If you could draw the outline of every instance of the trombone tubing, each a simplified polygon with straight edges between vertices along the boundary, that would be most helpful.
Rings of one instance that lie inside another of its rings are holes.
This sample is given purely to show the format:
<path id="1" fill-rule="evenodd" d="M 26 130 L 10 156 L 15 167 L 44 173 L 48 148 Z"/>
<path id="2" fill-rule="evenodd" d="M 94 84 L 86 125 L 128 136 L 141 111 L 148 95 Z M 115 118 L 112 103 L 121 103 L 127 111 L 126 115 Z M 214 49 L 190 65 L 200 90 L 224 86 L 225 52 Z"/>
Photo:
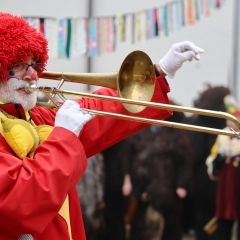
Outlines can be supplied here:
<path id="1" fill-rule="evenodd" d="M 189 124 L 176 123 L 160 120 L 145 118 L 131 116 L 120 114 L 112 113 L 86 109 L 86 111 L 87 111 L 91 114 L 102 116 L 113 117 L 121 119 L 135 121 L 144 123 L 148 124 L 152 124 L 161 126 L 175 128 L 194 131 L 203 132 L 211 134 L 219 134 L 233 137 L 240 138 L 240 132 L 235 132 L 233 129 L 232 131 L 216 129 L 198 126 L 188 125 Z"/>
<path id="2" fill-rule="evenodd" d="M 35 87 L 29 86 L 30 90 L 33 91 L 39 90 L 48 93 L 63 95 L 76 96 L 112 101 L 128 104 L 133 104 L 143 106 L 156 108 L 160 109 L 171 110 L 179 112 L 188 112 L 196 114 L 214 117 L 223 118 L 227 119 L 235 123 L 235 124 L 240 129 L 240 123 L 235 117 L 230 114 L 223 112 L 219 112 L 201 109 L 183 107 L 167 104 L 158 103 L 127 99 L 123 98 L 108 96 L 99 95 L 87 93 L 78 92 L 65 90 L 61 90 L 53 88 L 47 87 Z M 203 127 L 197 126 L 193 126 L 186 124 L 181 124 L 163 121 L 137 117 L 123 115 L 121 114 L 110 113 L 93 110 L 86 109 L 89 113 L 97 115 L 113 117 L 129 120 L 137 121 L 152 124 L 163 126 L 183 129 L 209 133 L 212 134 L 218 134 L 230 136 L 235 137 L 240 137 L 240 132 L 222 130 Z"/>
<path id="3" fill-rule="evenodd" d="M 99 95 L 95 94 L 78 92 L 65 90 L 61 90 L 53 88 L 46 87 L 38 87 L 38 90 L 49 93 L 56 94 L 74 96 L 79 96 L 89 98 L 93 98 L 97 99 L 113 101 L 128 104 L 132 104 L 149 107 L 168 110 L 171 110 L 179 112 L 187 112 L 202 115 L 220 118 L 224 118 L 229 120 L 235 123 L 238 128 L 240 129 L 240 124 L 238 120 L 232 115 L 228 113 L 218 111 L 204 110 L 206 109 L 189 108 L 185 107 L 159 103 L 151 102 L 136 100 L 129 99 L 116 97 Z"/>
<path id="4" fill-rule="evenodd" d="M 232 131 L 215 129 L 211 128 L 204 127 L 178 123 L 169 122 L 161 120 L 157 120 L 153 119 L 145 118 L 130 116 L 122 114 L 119 114 L 101 111 L 88 109 L 84 109 L 91 114 L 100 116 L 113 117 L 120 119 L 134 121 L 140 122 L 148 124 L 152 124 L 167 127 L 176 128 L 186 130 L 201 132 L 203 132 L 211 134 L 219 134 L 228 136 L 233 137 L 240 138 L 240 132 L 235 132 L 233 129 Z M 39 106 L 50 108 L 49 104 L 41 103 L 37 103 L 38 107 Z"/>

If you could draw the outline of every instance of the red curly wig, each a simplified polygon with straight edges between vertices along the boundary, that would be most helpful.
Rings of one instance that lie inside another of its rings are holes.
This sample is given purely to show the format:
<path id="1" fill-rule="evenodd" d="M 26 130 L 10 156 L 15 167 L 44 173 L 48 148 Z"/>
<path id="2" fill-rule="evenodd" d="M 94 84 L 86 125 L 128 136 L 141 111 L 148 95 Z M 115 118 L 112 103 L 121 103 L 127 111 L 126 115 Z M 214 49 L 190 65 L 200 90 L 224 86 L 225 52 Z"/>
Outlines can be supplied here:
<path id="1" fill-rule="evenodd" d="M 8 80 L 8 71 L 13 64 L 20 62 L 26 61 L 30 57 L 34 57 L 39 63 L 43 63 L 42 67 L 37 74 L 41 74 L 45 69 L 48 58 L 48 44 L 42 33 L 37 32 L 36 28 L 33 28 L 27 23 L 23 17 L 11 15 L 12 14 L 0 12 L 0 81 L 4 81 Z"/>

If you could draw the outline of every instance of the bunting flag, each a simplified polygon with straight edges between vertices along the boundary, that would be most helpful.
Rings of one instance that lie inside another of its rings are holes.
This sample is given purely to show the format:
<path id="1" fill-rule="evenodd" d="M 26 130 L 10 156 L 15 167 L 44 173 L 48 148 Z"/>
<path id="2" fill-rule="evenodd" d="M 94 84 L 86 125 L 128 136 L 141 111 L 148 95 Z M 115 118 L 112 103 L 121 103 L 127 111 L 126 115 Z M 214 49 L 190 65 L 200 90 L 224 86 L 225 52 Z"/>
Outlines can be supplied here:
<path id="1" fill-rule="evenodd" d="M 139 30 L 140 28 L 141 37 L 140 42 L 143 44 L 145 44 L 147 37 L 147 16 L 145 11 L 143 11 L 139 13 L 140 15 L 140 23 Z"/>
<path id="2" fill-rule="evenodd" d="M 219 9 L 227 0 L 168 0 L 168 2 L 157 7 L 152 7 L 135 13 L 121 14 L 114 16 L 86 18 L 48 18 L 24 17 L 26 21 L 44 35 L 48 41 L 49 51 L 50 58 L 65 58 L 78 57 L 82 55 L 86 55 L 90 57 L 107 53 L 111 53 L 115 51 L 118 43 L 134 44 L 139 43 L 144 44 L 147 39 L 163 36 L 167 37 L 172 33 L 179 32 L 185 25 L 193 25 L 200 20 L 201 15 L 209 16 L 212 9 Z"/>
<path id="3" fill-rule="evenodd" d="M 60 58 L 65 58 L 65 50 L 66 38 L 65 40 L 66 32 L 66 19 L 64 18 L 59 18 L 58 21 L 58 36 L 57 53 L 57 57 Z"/>
<path id="4" fill-rule="evenodd" d="M 67 32 L 66 45 L 66 49 L 65 53 L 67 59 L 68 58 L 70 57 L 70 49 L 71 37 L 72 33 L 71 35 L 72 29 L 72 23 L 70 18 L 68 18 L 67 21 Z"/>
<path id="5" fill-rule="evenodd" d="M 167 23 L 168 21 L 168 26 L 169 32 L 174 32 L 174 18 L 173 9 L 174 11 L 173 7 L 174 5 L 173 3 L 169 3 L 168 8 L 168 18 Z"/>
<path id="6" fill-rule="evenodd" d="M 135 14 L 131 14 L 132 18 L 132 44 L 134 44 L 136 40 L 135 38 L 135 34 L 136 24 L 135 25 L 136 21 L 136 18 Z"/>
<path id="7" fill-rule="evenodd" d="M 97 19 L 95 18 L 90 18 L 89 21 L 89 31 L 88 48 L 88 56 L 96 56 L 98 54 L 97 43 Z"/>
<path id="8" fill-rule="evenodd" d="M 209 4 L 209 0 L 202 0 L 204 1 L 203 6 L 204 4 L 204 12 L 205 16 L 209 16 L 210 15 Z"/>
<path id="9" fill-rule="evenodd" d="M 146 17 L 146 30 L 145 34 L 147 35 L 145 35 L 146 39 L 148 39 L 152 38 L 152 34 L 151 21 L 150 10 L 146 10 L 144 14 Z M 141 29 L 141 25 L 144 25 L 140 23 L 142 22 L 140 20 L 139 24 Z M 141 17 L 141 12 L 140 15 Z"/>
<path id="10" fill-rule="evenodd" d="M 72 50 L 72 54 L 74 57 L 78 57 L 87 53 L 87 23 L 85 18 L 77 18 L 73 20 L 73 34 L 72 38 L 73 38 L 72 42 L 73 42 Z"/>
<path id="11" fill-rule="evenodd" d="M 55 19 L 45 19 L 44 22 L 44 35 L 47 40 L 48 40 L 49 56 L 51 58 L 56 58 L 57 56 L 57 48 L 54 46 L 57 46 L 57 20 Z"/>
<path id="12" fill-rule="evenodd" d="M 39 29 L 40 32 L 44 35 L 45 35 L 44 30 L 44 26 L 45 24 L 44 23 L 45 19 L 43 18 L 38 19 L 40 20 Z"/>
<path id="13" fill-rule="evenodd" d="M 194 9 L 193 0 L 189 0 L 187 1 L 188 7 L 187 5 L 188 19 L 188 23 L 189 25 L 193 25 L 195 22 L 194 13 Z"/>
<path id="14" fill-rule="evenodd" d="M 195 0 L 195 19 L 198 21 L 200 19 L 199 6 L 199 1 L 197 0 Z"/>
<path id="15" fill-rule="evenodd" d="M 160 6 L 158 9 L 157 7 L 158 14 L 157 12 L 158 16 L 158 36 L 161 36 L 162 32 L 162 21 L 161 23 L 162 19 L 162 15 L 161 8 Z"/>
<path id="16" fill-rule="evenodd" d="M 160 35 L 159 32 L 159 24 L 158 26 L 159 22 L 159 9 L 155 8 L 154 11 L 154 36 L 159 36 Z"/>
<path id="17" fill-rule="evenodd" d="M 163 16 L 164 26 L 164 30 L 165 36 L 168 36 L 169 31 L 168 26 L 168 5 L 164 5 L 166 6 L 163 6 Z"/>
<path id="18" fill-rule="evenodd" d="M 146 14 L 146 38 L 149 39 L 154 37 L 155 33 L 154 15 L 154 9 L 152 8 L 150 9 L 148 9 L 145 14 Z"/>
<path id="19" fill-rule="evenodd" d="M 106 18 L 101 17 L 103 18 L 99 18 L 97 19 L 98 27 L 97 33 L 98 49 L 98 55 L 101 55 L 105 53 L 106 52 L 105 47 L 105 42 L 106 42 L 105 38 L 106 34 L 102 34 L 106 32 L 106 26 L 105 21 L 106 23 Z"/>
<path id="20" fill-rule="evenodd" d="M 216 0 L 216 8 L 220 8 L 221 4 L 221 0 Z"/>
<path id="21" fill-rule="evenodd" d="M 125 36 L 124 29 L 125 31 L 124 26 L 124 19 L 123 15 L 119 14 L 117 15 L 118 25 L 118 38 L 119 42 L 123 42 L 124 40 L 124 34 Z"/>
<path id="22" fill-rule="evenodd" d="M 185 8 L 184 0 L 181 0 L 181 20 L 182 26 L 185 26 L 186 25 L 185 16 L 185 11 L 186 13 Z M 200 0 L 202 1 L 204 0 Z"/>
<path id="23" fill-rule="evenodd" d="M 116 17 L 113 17 L 112 24 L 113 24 L 112 29 L 113 27 L 113 51 L 117 50 L 116 49 L 117 35 L 117 30 Z"/>
<path id="24" fill-rule="evenodd" d="M 132 24 L 133 26 L 132 22 L 133 18 L 132 20 L 132 14 L 129 14 L 125 16 L 125 42 L 129 44 L 133 43 L 132 42 L 132 29 L 133 31 Z"/>
<path id="25" fill-rule="evenodd" d="M 211 0 L 207 1 L 209 2 L 209 7 L 210 9 L 216 7 L 214 5 L 214 1 L 216 0 Z"/>
<path id="26" fill-rule="evenodd" d="M 164 16 L 163 18 L 164 15 L 163 6 L 160 6 L 158 10 L 159 17 L 158 20 L 159 32 L 161 32 L 159 33 L 164 32 Z"/>
<path id="27" fill-rule="evenodd" d="M 150 21 L 151 30 L 151 34 L 152 38 L 156 36 L 156 30 L 155 15 L 155 10 L 156 9 L 153 8 L 149 9 L 151 22 Z"/>
<path id="28" fill-rule="evenodd" d="M 107 17 L 106 20 L 106 49 L 108 53 L 114 52 L 113 51 L 113 31 L 112 27 L 113 29 L 112 19 L 111 17 Z"/>
<path id="29" fill-rule="evenodd" d="M 136 34 L 135 33 L 136 38 L 136 42 L 141 42 L 143 37 L 142 26 L 143 26 L 142 22 L 142 18 L 141 13 L 140 11 L 139 13 L 135 14 L 135 22 L 136 22 L 135 26 L 135 30 Z"/>
<path id="30" fill-rule="evenodd" d="M 180 2 L 176 2 L 176 4 L 174 4 L 174 11 L 173 15 L 175 16 L 174 19 L 174 29 L 176 32 L 180 31 L 181 27 L 181 4 Z"/>

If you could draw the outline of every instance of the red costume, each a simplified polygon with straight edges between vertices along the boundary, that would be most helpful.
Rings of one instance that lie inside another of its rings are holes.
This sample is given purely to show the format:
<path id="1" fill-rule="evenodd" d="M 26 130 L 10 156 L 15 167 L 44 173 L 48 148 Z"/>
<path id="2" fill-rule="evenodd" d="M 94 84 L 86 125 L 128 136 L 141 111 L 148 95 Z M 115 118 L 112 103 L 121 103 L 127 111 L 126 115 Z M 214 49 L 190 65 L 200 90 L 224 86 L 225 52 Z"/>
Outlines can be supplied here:
<path id="1" fill-rule="evenodd" d="M 78 197 L 75 185 L 84 172 L 87 164 L 86 158 L 91 156 L 101 151 L 131 134 L 143 128 L 146 124 L 118 119 L 109 117 L 96 117 L 86 124 L 81 133 L 79 139 L 71 132 L 63 128 L 55 127 L 47 140 L 36 148 L 33 160 L 27 157 L 20 161 L 7 144 L 4 138 L 0 136 L 0 228 L 0 240 L 12 240 L 17 239 L 20 235 L 29 233 L 33 235 L 34 240 L 66 239 L 70 239 L 66 222 L 58 213 L 68 194 L 69 200 L 70 221 L 71 227 L 72 239 L 77 240 L 84 240 L 85 236 Z M 120 103 L 87 99 L 76 100 L 82 108 L 98 110 L 130 115 Z M 37 126 L 44 124 L 54 126 L 54 122 L 56 111 L 51 110 L 39 107 L 34 107 L 30 112 L 31 118 Z M 164 103 L 169 103 L 167 95 L 169 91 L 169 87 L 165 79 L 158 77 L 155 92 L 152 101 Z M 171 111 L 161 110 L 146 109 L 138 115 L 150 118 L 163 119 L 171 115 Z M 95 92 L 98 94 L 117 96 L 117 91 L 103 88 Z M 25 116 L 19 116 L 19 111 L 14 112 L 10 109 L 3 109 L 14 116 L 25 118 Z"/>
<path id="2" fill-rule="evenodd" d="M 216 205 L 215 216 L 217 220 L 217 226 L 215 235 L 217 239 L 221 240 L 232 239 L 232 230 L 235 221 L 239 226 L 240 214 L 240 206 L 239 208 L 240 195 L 239 191 L 240 187 L 240 169 L 239 165 L 240 159 L 240 139 L 228 136 L 222 135 L 218 135 L 214 145 L 211 150 L 211 153 L 208 157 L 206 161 L 209 177 L 213 180 L 217 180 Z M 224 102 L 227 112 L 231 114 L 236 117 L 236 120 L 240 121 L 240 106 L 234 97 L 230 95 L 226 95 L 224 98 Z M 238 125 L 233 123 L 230 119 L 225 122 L 227 126 L 224 130 L 231 131 L 239 131 Z M 236 239 L 240 239 L 240 232 L 238 227 L 237 230 Z"/>
<path id="3" fill-rule="evenodd" d="M 218 219 L 235 220 L 240 220 L 240 204 L 239 206 L 240 198 L 240 191 L 239 193 L 240 185 L 240 168 L 239 164 L 240 160 L 240 139 L 229 137 L 230 136 L 219 135 L 212 149 L 211 154 L 208 158 L 210 162 L 210 160 L 215 158 L 218 153 L 222 155 L 221 161 L 221 165 L 219 168 L 217 176 L 217 182 L 216 205 L 216 211 L 215 215 Z M 229 127 L 224 128 L 229 131 L 231 130 Z"/>
<path id="4" fill-rule="evenodd" d="M 217 185 L 216 208 L 216 217 L 218 218 L 230 220 L 240 220 L 240 184 L 240 165 L 239 167 L 240 154 L 236 155 L 238 156 L 234 156 L 224 162 L 219 172 L 218 184 Z M 234 140 L 239 142 L 237 143 L 238 147 L 240 147 L 240 143 L 239 145 L 240 140 L 238 139 L 234 139 Z"/>

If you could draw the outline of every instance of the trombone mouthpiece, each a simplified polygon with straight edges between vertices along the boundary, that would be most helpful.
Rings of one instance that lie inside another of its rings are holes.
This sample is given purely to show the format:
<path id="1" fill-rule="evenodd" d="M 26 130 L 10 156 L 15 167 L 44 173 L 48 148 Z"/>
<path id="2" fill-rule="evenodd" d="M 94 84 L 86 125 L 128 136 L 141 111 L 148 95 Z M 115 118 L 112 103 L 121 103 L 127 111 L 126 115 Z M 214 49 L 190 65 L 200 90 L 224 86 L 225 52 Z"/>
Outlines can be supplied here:
<path id="1" fill-rule="evenodd" d="M 32 93 L 38 90 L 37 85 L 33 84 L 32 84 L 27 83 L 25 86 L 25 91 L 28 93 Z"/>

